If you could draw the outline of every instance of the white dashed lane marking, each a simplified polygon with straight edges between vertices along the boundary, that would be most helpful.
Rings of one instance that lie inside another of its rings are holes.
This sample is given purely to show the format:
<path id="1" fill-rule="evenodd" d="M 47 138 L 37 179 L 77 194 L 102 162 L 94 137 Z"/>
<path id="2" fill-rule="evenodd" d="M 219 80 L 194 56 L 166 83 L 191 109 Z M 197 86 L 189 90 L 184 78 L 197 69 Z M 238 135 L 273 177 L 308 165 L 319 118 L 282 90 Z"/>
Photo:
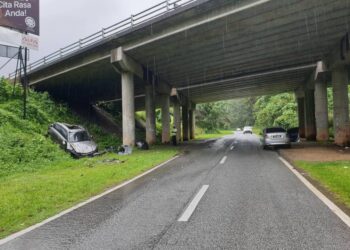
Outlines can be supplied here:
<path id="1" fill-rule="evenodd" d="M 204 185 L 199 191 L 197 194 L 186 209 L 178 220 L 180 222 L 187 222 L 195 210 L 199 203 L 202 198 L 206 192 L 209 187 L 209 185 Z"/>

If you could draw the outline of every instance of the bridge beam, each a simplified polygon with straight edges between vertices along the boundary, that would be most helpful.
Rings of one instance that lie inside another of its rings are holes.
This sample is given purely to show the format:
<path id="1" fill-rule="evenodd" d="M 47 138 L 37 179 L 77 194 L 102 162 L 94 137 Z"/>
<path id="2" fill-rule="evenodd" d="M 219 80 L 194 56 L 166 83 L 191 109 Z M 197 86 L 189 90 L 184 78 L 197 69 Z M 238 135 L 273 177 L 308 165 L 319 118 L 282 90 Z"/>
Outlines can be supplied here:
<path id="1" fill-rule="evenodd" d="M 339 67 L 332 69 L 333 98 L 334 102 L 334 136 L 335 144 L 342 146 L 348 145 L 350 140 L 349 108 L 348 91 L 348 86 L 349 80 L 347 67 L 343 66 L 337 66 Z"/>
<path id="2" fill-rule="evenodd" d="M 346 33 L 339 41 L 332 51 L 325 59 L 326 64 L 328 69 L 333 70 L 350 64 L 350 37 L 349 33 Z"/>

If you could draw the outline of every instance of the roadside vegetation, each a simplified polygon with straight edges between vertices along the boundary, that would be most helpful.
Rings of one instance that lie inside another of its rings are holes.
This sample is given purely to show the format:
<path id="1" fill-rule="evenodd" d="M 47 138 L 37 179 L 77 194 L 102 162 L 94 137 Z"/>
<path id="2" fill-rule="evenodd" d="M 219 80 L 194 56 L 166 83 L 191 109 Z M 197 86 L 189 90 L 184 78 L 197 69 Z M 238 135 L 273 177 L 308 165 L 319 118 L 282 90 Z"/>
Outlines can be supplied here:
<path id="1" fill-rule="evenodd" d="M 197 124 L 202 130 L 204 134 L 214 134 L 221 130 L 236 130 L 236 128 L 242 128 L 245 126 L 253 126 L 254 133 L 259 134 L 263 128 L 270 127 L 282 127 L 286 129 L 292 128 L 298 126 L 297 109 L 297 104 L 295 98 L 294 93 L 283 93 L 281 94 L 246 98 L 210 103 L 201 104 L 197 106 Z M 333 137 L 333 100 L 332 89 L 328 87 L 328 101 L 329 127 L 330 137 Z M 350 97 L 350 86 L 349 88 L 349 99 Z"/>
<path id="2" fill-rule="evenodd" d="M 345 204 L 350 209 L 350 162 L 348 161 L 325 162 L 319 163 L 311 162 L 299 161 L 295 164 L 307 173 L 312 179 L 316 181 L 321 185 L 327 190 L 334 194 L 335 198 L 341 203 Z"/>
<path id="3" fill-rule="evenodd" d="M 39 222 L 73 205 L 137 175 L 170 158 L 177 154 L 177 149 L 170 147 L 152 147 L 150 151 L 134 150 L 133 154 L 128 156 L 120 156 L 115 153 L 108 153 L 102 156 L 91 158 L 74 159 L 62 150 L 46 136 L 49 124 L 56 121 L 83 124 L 93 136 L 100 149 L 111 146 L 118 147 L 121 143 L 121 139 L 103 132 L 98 126 L 92 125 L 81 120 L 70 111 L 67 106 L 53 102 L 47 93 L 37 93 L 33 91 L 29 91 L 27 120 L 22 119 L 22 89 L 18 86 L 14 87 L 1 78 L 0 83 L 0 195 L 0 238 Z"/>

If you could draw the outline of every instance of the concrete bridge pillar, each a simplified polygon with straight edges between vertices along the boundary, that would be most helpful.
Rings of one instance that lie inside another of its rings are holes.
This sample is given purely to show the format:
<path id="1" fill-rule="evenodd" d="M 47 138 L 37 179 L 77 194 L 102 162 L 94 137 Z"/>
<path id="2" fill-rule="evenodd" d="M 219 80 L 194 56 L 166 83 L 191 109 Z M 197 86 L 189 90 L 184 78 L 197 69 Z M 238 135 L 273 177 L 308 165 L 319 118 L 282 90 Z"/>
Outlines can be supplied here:
<path id="1" fill-rule="evenodd" d="M 195 139 L 195 104 L 193 104 L 192 103 L 191 108 L 189 111 L 189 128 L 190 140 Z"/>
<path id="2" fill-rule="evenodd" d="M 328 141 L 329 137 L 328 122 L 328 107 L 327 90 L 327 86 L 326 82 L 322 81 L 316 81 L 315 86 L 315 117 L 316 119 L 317 141 Z"/>
<path id="3" fill-rule="evenodd" d="M 296 97 L 298 109 L 298 113 L 299 131 L 299 135 L 301 138 L 305 138 L 305 102 L 304 93 L 296 93 L 295 95 Z"/>
<path id="4" fill-rule="evenodd" d="M 123 140 L 123 145 L 135 146 L 135 118 L 134 95 L 134 77 L 132 73 L 128 72 L 122 72 L 122 106 Z"/>
<path id="5" fill-rule="evenodd" d="M 314 89 L 306 89 L 305 92 L 305 99 L 304 103 L 305 109 L 304 107 L 305 113 L 305 138 L 310 141 L 315 141 L 316 139 L 316 128 L 315 109 L 315 104 Z"/>
<path id="6" fill-rule="evenodd" d="M 146 142 L 150 145 L 155 144 L 156 142 L 156 122 L 155 109 L 154 90 L 153 86 L 149 84 L 148 83 L 145 87 L 145 101 L 146 121 Z"/>
<path id="7" fill-rule="evenodd" d="M 121 75 L 122 99 L 122 108 L 123 130 L 123 145 L 135 146 L 135 116 L 134 93 L 134 76 L 139 76 L 142 80 L 143 76 L 143 70 L 142 66 L 129 57 L 124 52 L 122 47 L 120 47 L 111 51 L 111 63 L 115 70 Z"/>
<path id="8" fill-rule="evenodd" d="M 190 137 L 189 136 L 189 109 L 188 104 L 186 104 L 182 106 L 182 121 L 183 137 L 183 141 L 188 141 Z"/>
<path id="9" fill-rule="evenodd" d="M 348 72 L 345 66 L 340 66 L 332 70 L 333 97 L 334 101 L 334 136 L 335 144 L 342 146 L 348 145 L 350 137 L 349 113 L 348 86 L 349 81 Z"/>
<path id="10" fill-rule="evenodd" d="M 174 121 L 174 125 L 177 130 L 176 137 L 178 142 L 179 141 L 181 140 L 181 108 L 180 104 L 178 100 L 175 100 L 173 103 L 173 111 Z"/>
<path id="11" fill-rule="evenodd" d="M 161 104 L 161 112 L 162 120 L 161 118 L 162 124 L 162 143 L 169 143 L 170 141 L 170 114 L 169 110 L 170 106 L 170 96 L 165 94 L 161 94 L 160 96 Z"/>

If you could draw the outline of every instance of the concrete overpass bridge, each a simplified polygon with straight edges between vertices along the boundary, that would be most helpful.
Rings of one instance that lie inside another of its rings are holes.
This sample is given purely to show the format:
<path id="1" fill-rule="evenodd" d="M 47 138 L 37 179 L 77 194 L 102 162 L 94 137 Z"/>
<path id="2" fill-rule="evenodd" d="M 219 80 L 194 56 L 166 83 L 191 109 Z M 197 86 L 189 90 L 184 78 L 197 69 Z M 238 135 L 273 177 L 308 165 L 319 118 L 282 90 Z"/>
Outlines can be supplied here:
<path id="1" fill-rule="evenodd" d="M 337 144 L 344 145 L 350 141 L 349 115 L 347 90 L 350 56 L 348 31 L 350 27 L 350 0 L 344 0 L 204 0 L 168 0 L 94 34 L 29 65 L 30 85 L 35 89 L 48 91 L 55 96 L 73 102 L 87 103 L 112 100 L 121 104 L 123 115 L 123 140 L 125 144 L 135 144 L 135 129 L 134 114 L 135 110 L 146 110 L 146 138 L 149 143 L 155 142 L 155 106 L 161 107 L 163 128 L 162 141 L 168 143 L 170 130 L 169 111 L 170 104 L 174 106 L 175 123 L 178 128 L 178 137 L 187 140 L 194 137 L 194 125 L 195 121 L 193 113 L 196 104 L 248 96 L 270 94 L 292 91 L 296 93 L 299 109 L 300 132 L 310 139 L 328 140 L 327 86 L 332 85 L 334 96 L 334 114 L 335 140 Z"/>

